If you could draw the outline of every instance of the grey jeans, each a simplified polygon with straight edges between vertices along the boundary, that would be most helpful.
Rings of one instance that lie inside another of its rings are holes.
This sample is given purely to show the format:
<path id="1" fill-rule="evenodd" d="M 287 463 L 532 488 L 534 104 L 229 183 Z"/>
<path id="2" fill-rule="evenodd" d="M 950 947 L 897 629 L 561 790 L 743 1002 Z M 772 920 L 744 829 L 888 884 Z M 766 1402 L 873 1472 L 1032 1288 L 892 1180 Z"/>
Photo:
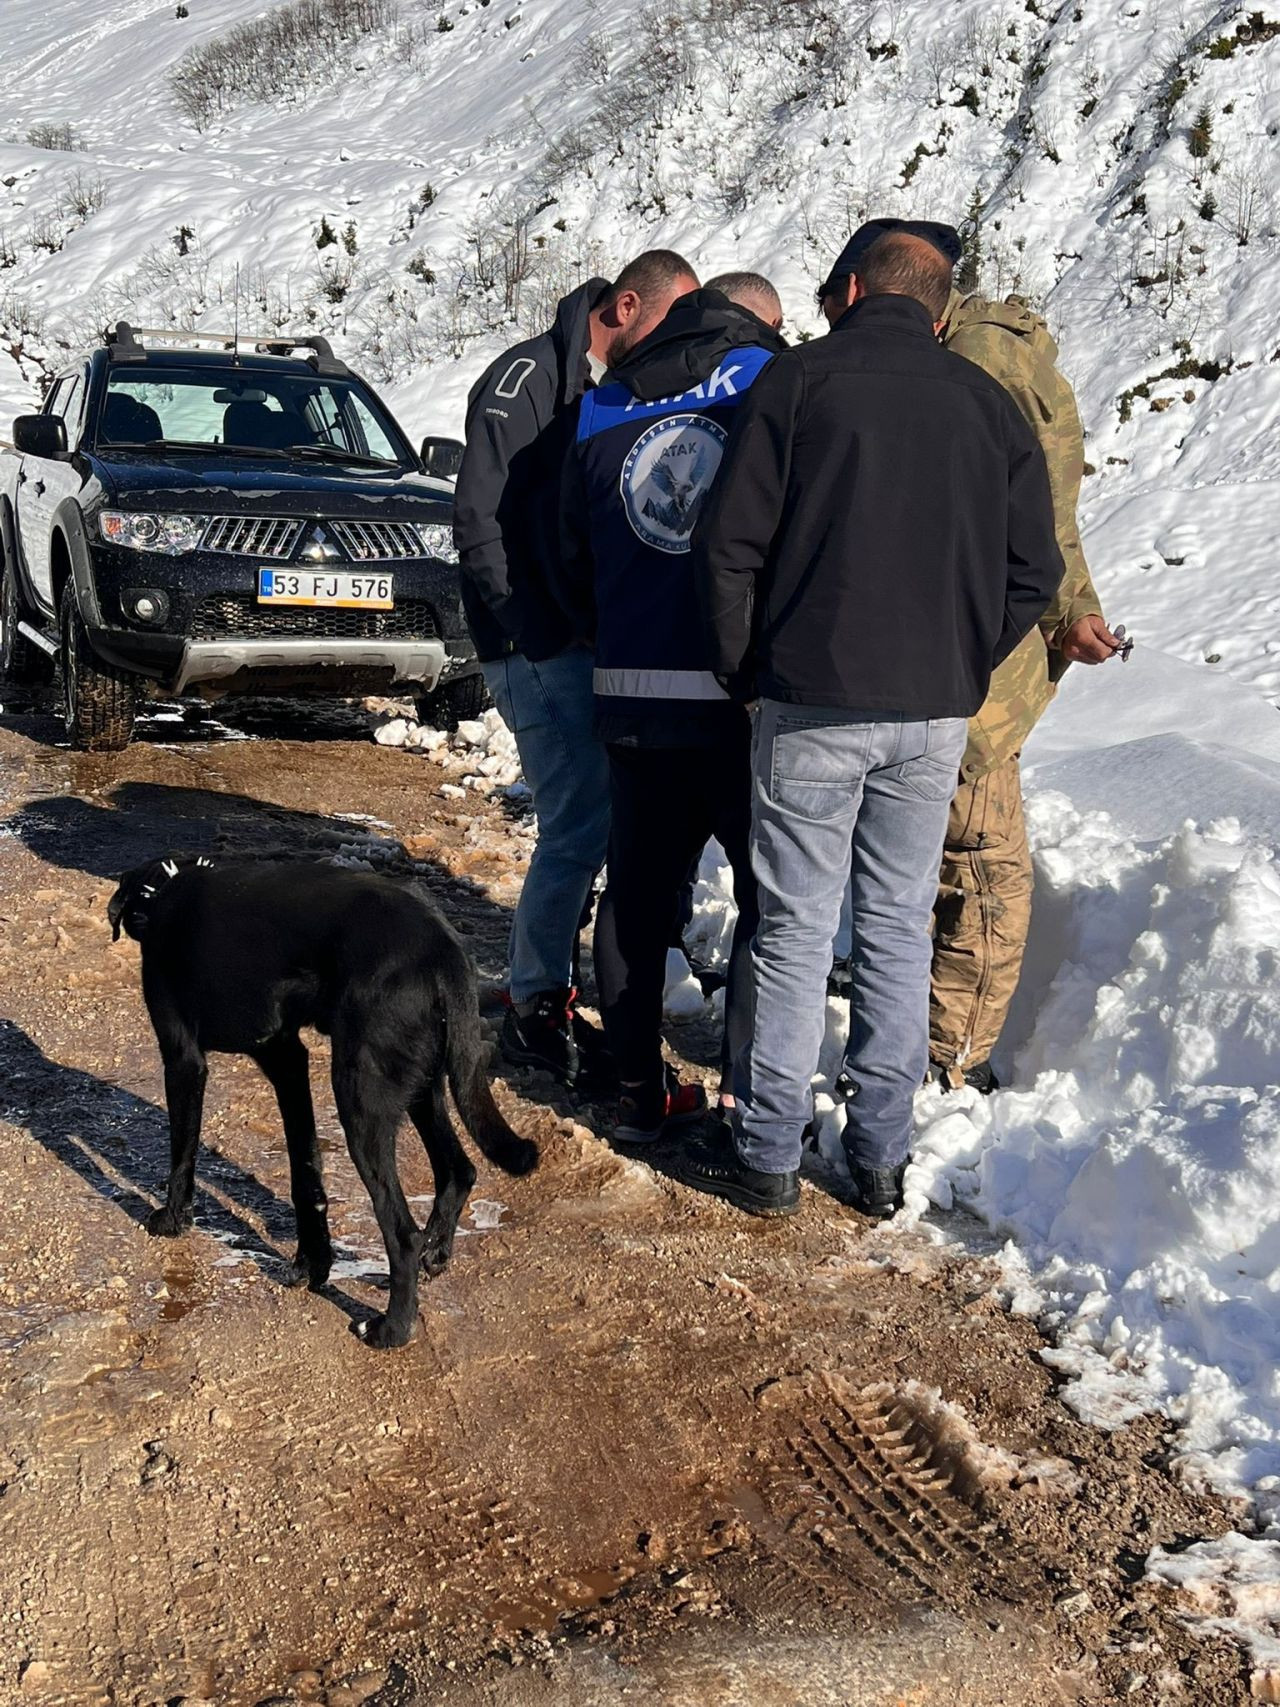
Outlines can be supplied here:
<path id="1" fill-rule="evenodd" d="M 798 1169 L 824 1027 L 827 973 L 846 889 L 852 890 L 852 1026 L 844 1066 L 853 1083 L 844 1141 L 852 1164 L 893 1169 L 908 1156 L 913 1097 L 927 1074 L 932 912 L 948 815 L 966 737 L 964 718 L 910 721 L 881 714 L 863 719 L 845 710 L 764 702 L 754 731 L 752 863 L 759 887 L 761 918 L 753 949 L 754 1020 L 752 1041 L 736 1062 L 735 1089 L 741 1107 L 738 1147 L 744 1161 L 765 1172 Z"/>

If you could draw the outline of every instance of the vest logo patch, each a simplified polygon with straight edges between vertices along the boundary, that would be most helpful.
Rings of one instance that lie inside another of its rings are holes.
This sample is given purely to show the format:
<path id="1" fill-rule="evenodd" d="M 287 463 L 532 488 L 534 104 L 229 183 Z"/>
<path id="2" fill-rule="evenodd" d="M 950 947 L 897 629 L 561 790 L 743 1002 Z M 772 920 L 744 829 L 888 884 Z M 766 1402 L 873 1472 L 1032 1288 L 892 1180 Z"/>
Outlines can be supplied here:
<path id="1" fill-rule="evenodd" d="M 671 554 L 686 553 L 690 548 L 690 536 L 719 467 L 727 435 L 724 429 L 710 418 L 696 414 L 678 414 L 661 419 L 645 431 L 634 444 L 622 468 L 620 488 L 629 523 L 638 537 L 646 544 Z"/>

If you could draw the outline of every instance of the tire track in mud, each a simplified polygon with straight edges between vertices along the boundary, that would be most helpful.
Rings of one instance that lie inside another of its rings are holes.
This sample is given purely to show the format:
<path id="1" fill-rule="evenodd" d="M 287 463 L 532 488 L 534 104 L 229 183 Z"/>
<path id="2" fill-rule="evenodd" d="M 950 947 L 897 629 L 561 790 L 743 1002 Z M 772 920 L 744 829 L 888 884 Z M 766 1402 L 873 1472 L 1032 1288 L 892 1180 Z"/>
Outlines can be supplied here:
<path id="1" fill-rule="evenodd" d="M 997 1531 L 983 1479 L 981 1445 L 961 1431 L 942 1405 L 923 1403 L 913 1394 L 882 1383 L 860 1389 L 836 1375 L 769 1383 L 757 1398 L 762 1408 L 777 1411 L 776 1435 L 762 1487 L 739 1501 L 765 1557 L 768 1615 L 788 1623 L 817 1616 L 823 1607 L 855 1612 L 873 1603 L 883 1610 L 938 1603 L 955 1609 L 978 1599 L 1018 1604 L 1026 1597 L 1032 1573 L 1008 1546 L 992 1546 Z"/>

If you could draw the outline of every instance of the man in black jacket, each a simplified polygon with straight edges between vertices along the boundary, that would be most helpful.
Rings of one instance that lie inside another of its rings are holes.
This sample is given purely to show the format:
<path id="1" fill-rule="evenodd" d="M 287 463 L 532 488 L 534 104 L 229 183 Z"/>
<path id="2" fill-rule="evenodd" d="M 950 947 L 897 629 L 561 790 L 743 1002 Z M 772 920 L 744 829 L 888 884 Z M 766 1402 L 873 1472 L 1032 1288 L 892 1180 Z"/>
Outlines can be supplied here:
<path id="1" fill-rule="evenodd" d="M 762 914 L 754 948 L 755 1032 L 735 1071 L 740 1121 L 690 1158 L 686 1179 L 755 1213 L 787 1213 L 798 1204 L 798 1166 L 824 1024 L 826 975 L 846 884 L 854 892 L 852 1029 L 839 1087 L 847 1102 L 844 1140 L 860 1208 L 879 1216 L 899 1208 L 915 1091 L 927 1075 L 931 916 L 944 833 L 969 718 L 984 701 L 991 673 L 1045 609 L 1063 572 L 1044 457 L 1031 430 L 1000 383 L 935 341 L 951 285 L 951 263 L 932 243 L 900 231 L 880 239 L 864 259 L 853 304 L 829 337 L 775 358 L 739 413 L 718 482 L 694 537 L 694 569 L 719 675 L 728 678 L 752 661 L 761 698 L 754 757 L 753 857 Z"/>
<path id="2" fill-rule="evenodd" d="M 551 330 L 508 350 L 481 376 L 468 401 L 466 448 L 456 486 L 454 527 L 468 622 L 490 693 L 514 735 L 537 817 L 538 837 L 513 923 L 510 950 L 510 1001 L 501 1043 L 508 1059 L 549 1068 L 568 1083 L 607 1078 L 608 1063 L 593 1031 L 576 1015 L 577 939 L 608 836 L 608 772 L 604 749 L 592 734 L 591 659 L 550 590 L 557 552 L 560 473 L 576 400 L 659 322 L 675 298 L 698 285 L 689 264 L 671 251 L 651 251 L 631 262 L 613 285 L 595 278 L 561 301 Z"/>
<path id="3" fill-rule="evenodd" d="M 621 1090 L 616 1138 L 631 1145 L 653 1142 L 672 1126 L 701 1116 L 706 1101 L 700 1086 L 682 1085 L 663 1063 L 661 1027 L 664 974 L 683 884 L 709 838 L 718 838 L 732 866 L 738 915 L 727 974 L 721 1092 L 731 1101 L 731 1061 L 751 1035 L 750 945 L 756 922 L 755 886 L 750 869 L 750 722 L 744 707 L 734 702 L 712 675 L 689 567 L 691 529 L 714 484 L 728 427 L 756 378 L 779 349 L 782 308 L 772 284 L 755 273 L 732 273 L 677 301 L 660 326 L 580 404 L 576 436 L 565 464 L 559 589 L 579 633 L 594 640 L 595 727 L 609 754 L 612 810 L 607 883 L 595 932 L 595 965 L 608 1044 L 616 1062 Z"/>

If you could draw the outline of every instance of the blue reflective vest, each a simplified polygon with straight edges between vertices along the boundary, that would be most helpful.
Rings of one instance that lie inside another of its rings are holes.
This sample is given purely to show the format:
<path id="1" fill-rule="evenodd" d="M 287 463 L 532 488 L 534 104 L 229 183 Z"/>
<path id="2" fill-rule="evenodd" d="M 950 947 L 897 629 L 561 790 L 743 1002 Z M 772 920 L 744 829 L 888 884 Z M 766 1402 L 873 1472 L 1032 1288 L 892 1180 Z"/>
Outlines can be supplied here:
<path id="1" fill-rule="evenodd" d="M 594 689 L 604 737 L 633 719 L 678 726 L 682 719 L 705 723 L 709 709 L 728 705 L 728 697 L 711 672 L 691 575 L 690 544 L 693 530 L 718 470 L 733 413 L 773 353 L 754 344 L 729 351 L 706 379 L 680 395 L 645 403 L 618 382 L 607 382 L 582 398 L 576 436 L 586 535 L 593 569 L 596 620 Z"/>

